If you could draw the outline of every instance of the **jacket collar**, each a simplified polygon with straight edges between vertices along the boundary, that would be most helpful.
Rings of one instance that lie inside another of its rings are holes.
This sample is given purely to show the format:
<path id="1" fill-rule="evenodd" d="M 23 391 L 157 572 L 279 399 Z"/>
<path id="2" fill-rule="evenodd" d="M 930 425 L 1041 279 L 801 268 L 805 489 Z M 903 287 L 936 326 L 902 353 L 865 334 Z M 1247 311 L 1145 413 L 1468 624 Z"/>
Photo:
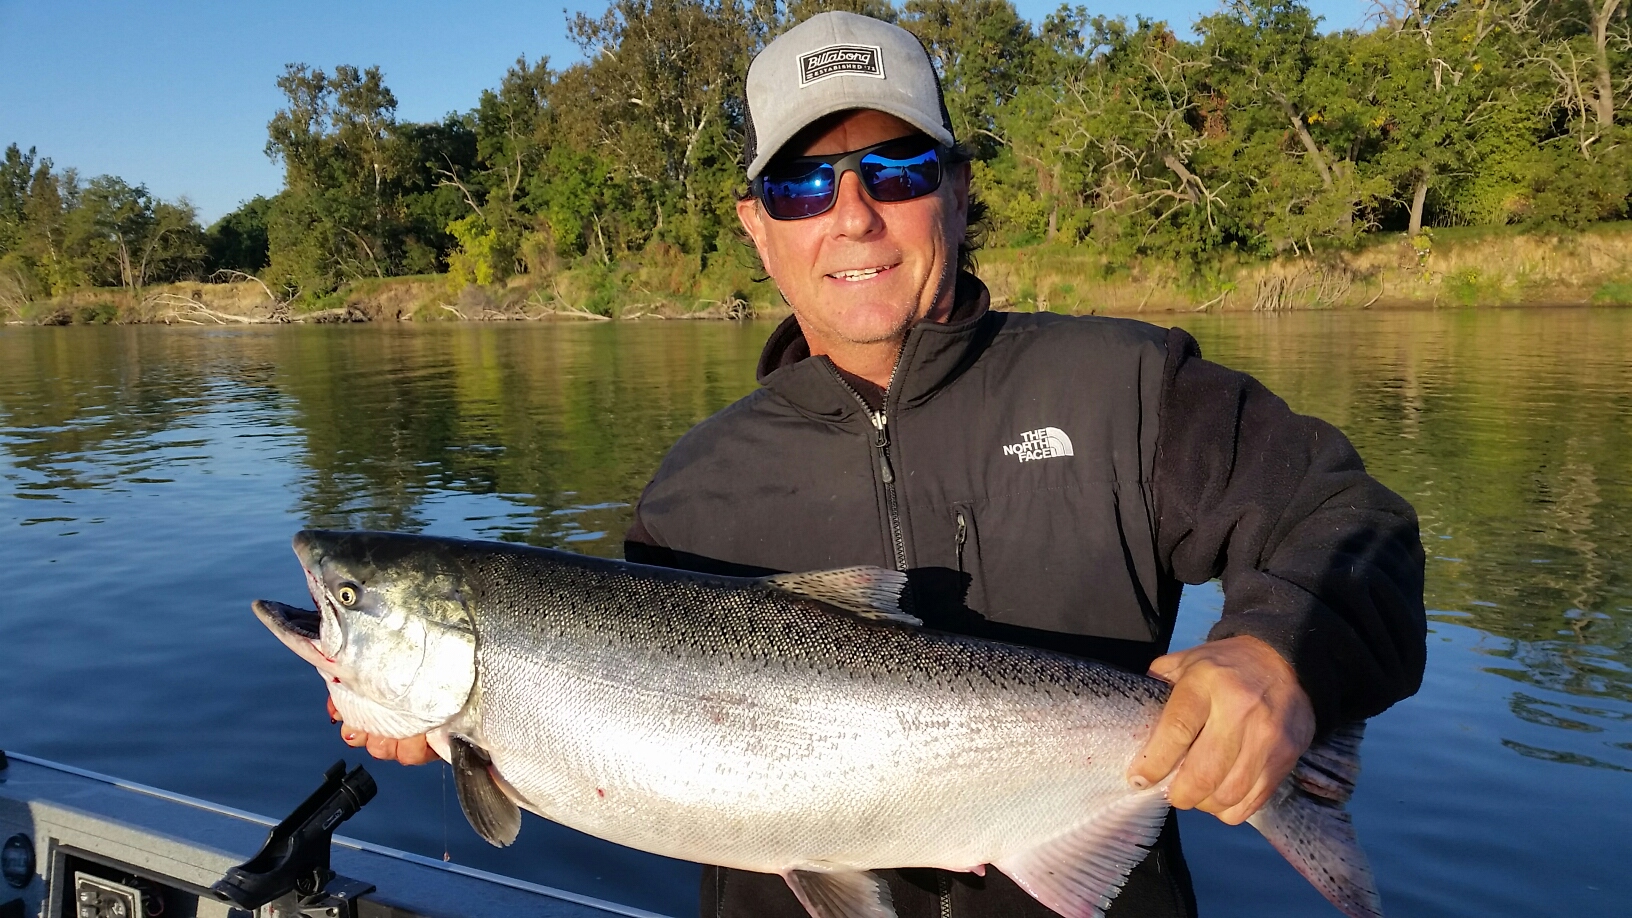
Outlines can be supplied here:
<path id="1" fill-rule="evenodd" d="M 887 412 L 922 403 L 973 363 L 1002 322 L 1002 314 L 989 311 L 990 296 L 985 284 L 972 274 L 962 273 L 958 276 L 953 313 L 948 323 L 919 322 L 908 331 L 886 403 Z M 795 317 L 790 314 L 770 335 L 756 369 L 760 383 L 807 414 L 839 421 L 859 412 L 862 408 L 840 380 L 827 356 L 810 357 L 809 347 Z"/>

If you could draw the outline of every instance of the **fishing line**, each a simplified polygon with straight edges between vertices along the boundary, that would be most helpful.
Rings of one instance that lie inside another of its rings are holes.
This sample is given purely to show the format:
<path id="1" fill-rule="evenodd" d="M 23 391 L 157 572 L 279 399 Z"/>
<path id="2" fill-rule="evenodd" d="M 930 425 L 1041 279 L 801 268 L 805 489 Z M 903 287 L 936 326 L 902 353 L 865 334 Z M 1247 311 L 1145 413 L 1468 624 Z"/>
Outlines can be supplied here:
<path id="1" fill-rule="evenodd" d="M 448 771 L 451 766 L 445 761 L 440 769 L 441 779 L 441 795 L 442 823 L 444 847 L 442 858 L 443 862 L 451 862 L 451 856 L 449 849 L 449 837 L 447 807 L 447 785 Z"/>

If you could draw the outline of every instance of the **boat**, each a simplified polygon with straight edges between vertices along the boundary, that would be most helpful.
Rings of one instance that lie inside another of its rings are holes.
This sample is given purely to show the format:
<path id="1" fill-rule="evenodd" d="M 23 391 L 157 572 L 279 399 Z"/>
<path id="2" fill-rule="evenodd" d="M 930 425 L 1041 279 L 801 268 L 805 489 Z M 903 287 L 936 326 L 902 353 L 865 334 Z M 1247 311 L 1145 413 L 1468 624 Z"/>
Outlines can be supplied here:
<path id="1" fill-rule="evenodd" d="M 483 918 L 505 916 L 557 918 L 666 918 L 655 913 L 453 864 L 334 834 L 334 829 L 372 797 L 375 785 L 361 765 L 348 770 L 338 761 L 311 795 L 282 821 L 19 753 L 0 754 L 0 918 Z"/>

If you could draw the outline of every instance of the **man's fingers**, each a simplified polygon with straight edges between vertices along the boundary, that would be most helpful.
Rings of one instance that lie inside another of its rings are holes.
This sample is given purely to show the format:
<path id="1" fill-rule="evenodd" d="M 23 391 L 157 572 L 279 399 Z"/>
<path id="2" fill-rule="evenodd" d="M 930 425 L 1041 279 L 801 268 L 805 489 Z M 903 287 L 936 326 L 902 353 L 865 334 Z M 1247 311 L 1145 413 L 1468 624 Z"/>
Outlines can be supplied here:
<path id="1" fill-rule="evenodd" d="M 1242 738 L 1233 721 L 1222 720 L 1217 710 L 1209 710 L 1209 721 L 1186 754 L 1169 789 L 1169 800 L 1176 808 L 1187 809 L 1201 806 L 1218 794 L 1230 790 L 1232 777 L 1239 786 L 1235 793 L 1244 793 L 1252 785 L 1250 776 L 1242 773 L 1241 750 Z"/>
<path id="2" fill-rule="evenodd" d="M 397 747 L 395 757 L 398 762 L 404 765 L 419 765 L 424 764 L 436 758 L 436 754 L 431 750 L 425 736 L 419 735 L 397 741 Z"/>
<path id="3" fill-rule="evenodd" d="M 1148 668 L 1148 674 L 1154 677 L 1170 683 L 1176 683 L 1183 674 L 1186 667 L 1187 658 L 1184 652 L 1167 654 L 1155 659 Z"/>
<path id="4" fill-rule="evenodd" d="M 1259 810 L 1271 799 L 1278 784 L 1263 780 L 1259 780 L 1252 789 L 1251 793 L 1247 794 L 1236 804 L 1214 814 L 1222 821 L 1231 825 L 1239 825 Z"/>
<path id="5" fill-rule="evenodd" d="M 1138 788 L 1153 786 L 1167 776 L 1183 758 L 1206 723 L 1208 712 L 1207 700 L 1191 692 L 1176 690 L 1164 707 L 1157 723 L 1143 750 L 1135 758 L 1128 772 L 1129 783 Z"/>
<path id="6" fill-rule="evenodd" d="M 397 756 L 398 741 L 393 738 L 374 736 L 369 736 L 366 745 L 368 753 L 375 758 L 385 760 L 394 760 Z"/>
<path id="7" fill-rule="evenodd" d="M 1246 753 L 1251 746 L 1239 750 L 1237 755 L 1221 769 L 1225 773 L 1211 781 L 1211 786 L 1203 788 L 1199 776 L 1195 785 L 1187 785 L 1186 792 L 1200 796 L 1192 802 L 1193 808 L 1225 818 L 1225 814 L 1247 801 L 1259 791 L 1262 773 L 1255 757 Z M 1173 783 L 1176 788 L 1184 778 L 1190 759 Z M 1197 755 L 1193 751 L 1191 760 Z"/>
<path id="8" fill-rule="evenodd" d="M 1237 711 L 1230 705 L 1222 712 L 1215 709 L 1211 715 L 1218 728 L 1204 731 L 1172 784 L 1186 807 L 1192 807 L 1217 815 L 1239 804 L 1256 790 L 1271 748 L 1282 741 L 1281 737 L 1245 710 Z"/>
<path id="9" fill-rule="evenodd" d="M 425 736 L 421 735 L 400 739 L 371 735 L 361 731 L 349 729 L 342 725 L 341 730 L 342 741 L 354 748 L 364 748 L 374 758 L 384 760 L 394 760 L 404 765 L 420 765 L 434 760 L 438 757 Z M 331 700 L 330 706 L 331 717 L 336 716 Z"/>
<path id="10" fill-rule="evenodd" d="M 1270 725 L 1259 722 L 1250 728 L 1230 772 L 1197 807 L 1230 824 L 1239 824 L 1265 804 L 1285 777 L 1295 766 L 1301 750 L 1296 739 Z"/>
<path id="11" fill-rule="evenodd" d="M 332 696 L 326 698 L 327 712 L 332 723 L 338 723 L 340 719 L 338 710 L 333 700 Z"/>

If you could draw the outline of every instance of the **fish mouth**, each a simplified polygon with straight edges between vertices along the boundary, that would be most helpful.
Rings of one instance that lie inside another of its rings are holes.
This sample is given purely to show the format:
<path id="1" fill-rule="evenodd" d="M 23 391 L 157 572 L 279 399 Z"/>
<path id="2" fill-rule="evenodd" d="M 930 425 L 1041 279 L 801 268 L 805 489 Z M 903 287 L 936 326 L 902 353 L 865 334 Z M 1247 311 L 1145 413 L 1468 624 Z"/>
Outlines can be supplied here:
<path id="1" fill-rule="evenodd" d="M 257 617 L 282 642 L 303 659 L 322 669 L 333 665 L 334 661 L 323 654 L 319 648 L 321 616 L 319 612 L 302 608 L 271 600 L 255 600 L 252 604 L 252 609 Z"/>

